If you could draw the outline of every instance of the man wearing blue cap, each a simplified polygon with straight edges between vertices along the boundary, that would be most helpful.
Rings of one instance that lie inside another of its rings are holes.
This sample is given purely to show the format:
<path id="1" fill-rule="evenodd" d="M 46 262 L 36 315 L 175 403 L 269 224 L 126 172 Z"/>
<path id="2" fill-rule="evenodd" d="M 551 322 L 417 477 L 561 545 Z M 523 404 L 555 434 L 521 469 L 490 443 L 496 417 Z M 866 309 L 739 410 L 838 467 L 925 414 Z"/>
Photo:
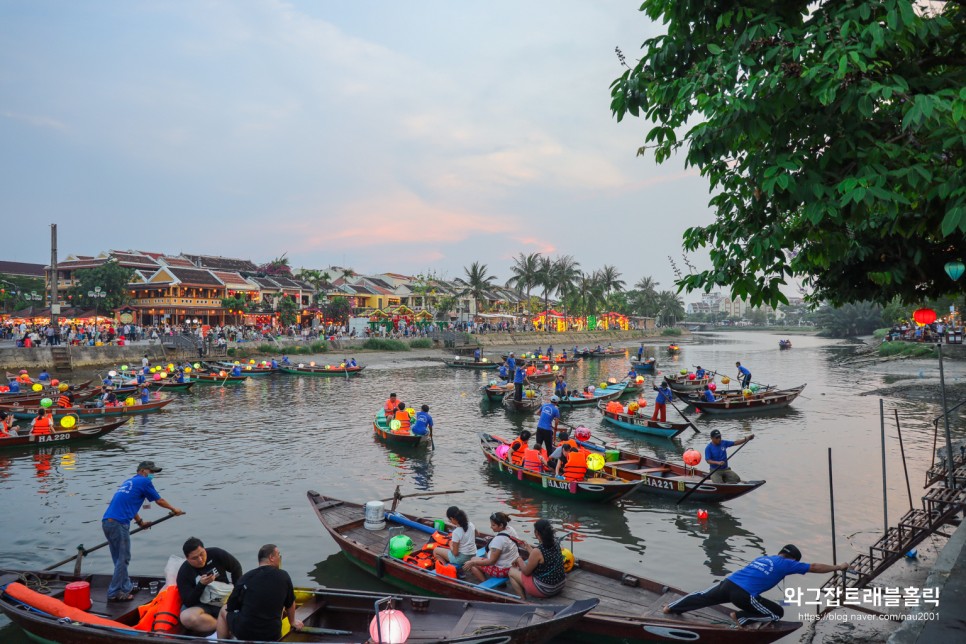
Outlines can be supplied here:
<path id="1" fill-rule="evenodd" d="M 777 555 L 758 557 L 745 567 L 703 591 L 692 593 L 663 607 L 663 614 L 678 614 L 729 602 L 742 610 L 730 613 L 731 618 L 741 627 L 750 622 L 770 622 L 780 620 L 784 613 L 783 608 L 778 604 L 760 595 L 774 587 L 790 574 L 820 573 L 825 574 L 835 571 L 844 571 L 848 569 L 848 563 L 834 565 L 819 563 L 801 563 L 801 551 L 792 543 L 783 547 Z"/>

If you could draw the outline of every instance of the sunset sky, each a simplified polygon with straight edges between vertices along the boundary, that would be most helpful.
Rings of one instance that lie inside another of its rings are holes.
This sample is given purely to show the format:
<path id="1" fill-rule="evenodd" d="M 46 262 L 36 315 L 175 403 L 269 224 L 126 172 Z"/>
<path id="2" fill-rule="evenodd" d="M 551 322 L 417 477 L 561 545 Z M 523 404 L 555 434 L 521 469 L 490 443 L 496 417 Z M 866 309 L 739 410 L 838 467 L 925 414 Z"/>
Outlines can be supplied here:
<path id="1" fill-rule="evenodd" d="M 350 266 L 359 273 L 434 271 L 443 278 L 463 277 L 463 267 L 480 260 L 503 282 L 512 258 L 520 253 L 572 254 L 586 272 L 615 264 L 629 286 L 646 274 L 668 289 L 673 279 L 668 255 L 682 267 L 681 235 L 686 227 L 710 222 L 707 184 L 679 158 L 657 167 L 651 158 L 634 157 L 644 138 L 644 123 L 636 118 L 618 124 L 609 109 L 609 83 L 621 73 L 615 45 L 633 62 L 644 39 L 659 33 L 632 1 L 398 2 L 387 1 L 305 2 L 272 0 L 86 1 L 12 0 L 0 4 L 0 207 L 6 239 L 0 259 L 44 263 L 49 260 L 49 224 L 58 223 L 60 257 L 117 249 L 214 254 L 264 261 L 286 253 L 294 267 Z M 702 268 L 708 263 L 704 254 L 689 259 Z"/>

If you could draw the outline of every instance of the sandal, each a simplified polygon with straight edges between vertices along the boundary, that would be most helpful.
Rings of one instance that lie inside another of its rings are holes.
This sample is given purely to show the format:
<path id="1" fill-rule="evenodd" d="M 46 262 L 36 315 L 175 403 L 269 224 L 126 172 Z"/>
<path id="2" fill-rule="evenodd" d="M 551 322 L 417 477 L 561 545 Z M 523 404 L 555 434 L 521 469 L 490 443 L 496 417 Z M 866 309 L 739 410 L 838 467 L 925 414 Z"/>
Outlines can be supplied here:
<path id="1" fill-rule="evenodd" d="M 126 594 L 122 595 L 113 597 L 108 597 L 107 600 L 109 602 L 127 602 L 133 600 L 134 598 L 133 594 Z"/>

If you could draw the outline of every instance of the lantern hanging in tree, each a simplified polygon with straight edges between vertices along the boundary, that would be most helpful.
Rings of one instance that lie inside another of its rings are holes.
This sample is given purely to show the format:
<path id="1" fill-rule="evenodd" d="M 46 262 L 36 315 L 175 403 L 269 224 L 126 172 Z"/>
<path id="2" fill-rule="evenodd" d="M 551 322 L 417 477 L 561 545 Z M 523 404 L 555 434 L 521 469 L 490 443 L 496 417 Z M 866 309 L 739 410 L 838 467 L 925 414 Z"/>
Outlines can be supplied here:
<path id="1" fill-rule="evenodd" d="M 923 326 L 933 323 L 936 319 L 937 316 L 934 310 L 926 308 L 920 308 L 914 312 L 913 317 L 914 320 L 918 325 Z"/>
<path id="2" fill-rule="evenodd" d="M 954 260 L 946 263 L 944 267 L 946 272 L 953 281 L 957 281 L 963 274 L 966 267 L 962 260 Z"/>

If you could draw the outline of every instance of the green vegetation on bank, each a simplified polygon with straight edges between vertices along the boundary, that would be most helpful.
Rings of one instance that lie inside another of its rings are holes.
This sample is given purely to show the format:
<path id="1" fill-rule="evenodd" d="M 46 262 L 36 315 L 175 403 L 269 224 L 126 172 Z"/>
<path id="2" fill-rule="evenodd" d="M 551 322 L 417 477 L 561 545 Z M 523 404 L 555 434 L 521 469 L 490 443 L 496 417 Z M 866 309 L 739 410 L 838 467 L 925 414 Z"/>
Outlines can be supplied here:
<path id="1" fill-rule="evenodd" d="M 390 351 L 410 351 L 410 346 L 403 342 L 398 340 L 379 338 L 369 338 L 362 345 L 363 350 L 364 349 Z"/>
<path id="2" fill-rule="evenodd" d="M 919 343 L 900 341 L 893 341 L 891 342 L 882 342 L 878 348 L 878 353 L 880 357 L 907 357 L 911 358 L 930 357 L 937 357 L 935 346 L 930 343 Z"/>
<path id="3" fill-rule="evenodd" d="M 432 348 L 433 344 L 432 340 L 429 338 L 418 338 L 409 341 L 409 347 L 413 349 L 425 349 Z"/>
<path id="4" fill-rule="evenodd" d="M 675 327 L 670 327 L 662 330 L 661 335 L 664 336 L 681 336 L 683 332 L 682 333 L 682 329 Z"/>

